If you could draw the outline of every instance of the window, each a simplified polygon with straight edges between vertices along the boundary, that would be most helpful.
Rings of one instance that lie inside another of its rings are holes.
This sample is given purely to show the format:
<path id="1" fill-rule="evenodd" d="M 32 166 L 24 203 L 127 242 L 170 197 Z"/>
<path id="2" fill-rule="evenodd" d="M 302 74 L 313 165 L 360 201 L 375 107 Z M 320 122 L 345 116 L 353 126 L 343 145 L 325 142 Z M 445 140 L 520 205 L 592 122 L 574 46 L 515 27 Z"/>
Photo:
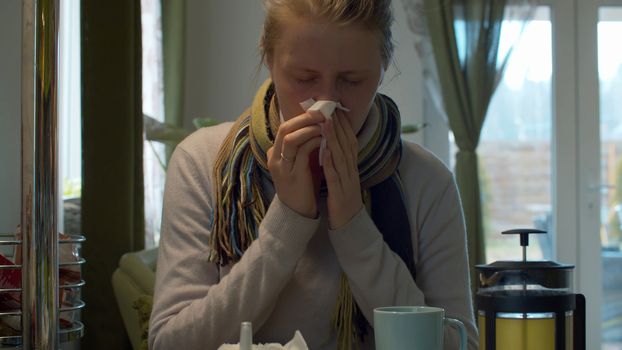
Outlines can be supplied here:
<path id="1" fill-rule="evenodd" d="M 142 44 L 142 64 L 143 114 L 160 122 L 164 121 L 163 63 L 162 46 L 161 9 L 159 0 L 141 0 Z M 163 144 L 151 141 L 144 140 L 144 183 L 145 227 L 145 248 L 156 246 L 159 241 L 163 193 L 165 174 L 165 149 Z"/>
<path id="2" fill-rule="evenodd" d="M 59 118 L 58 123 L 59 137 L 59 194 L 59 207 L 64 209 L 58 211 L 58 219 L 61 232 L 72 234 L 81 234 L 81 210 L 82 164 L 81 159 L 82 155 L 81 148 L 81 76 L 80 43 L 80 5 L 68 0 L 63 0 L 60 5 L 59 38 L 59 48 L 62 59 L 59 63 L 59 87 L 58 92 Z"/>
<path id="3" fill-rule="evenodd" d="M 60 5 L 61 15 L 59 26 L 59 48 L 64 59 L 60 60 L 59 89 L 59 176 L 60 206 L 65 209 L 59 212 L 59 222 L 60 230 L 67 233 L 80 233 L 81 166 L 81 119 L 80 46 L 80 6 L 69 0 L 62 0 Z M 155 0 L 142 0 L 143 82 L 143 113 L 159 121 L 164 120 L 160 7 L 160 2 Z M 163 162 L 165 155 L 163 144 L 145 141 L 144 146 L 145 221 L 146 236 L 145 241 L 146 247 L 156 246 L 159 236 L 164 178 Z"/>
<path id="4" fill-rule="evenodd" d="M 600 305 L 587 309 L 587 349 L 622 349 L 622 205 L 620 185 L 622 168 L 622 109 L 619 104 L 622 88 L 622 47 L 619 36 L 622 31 L 622 0 L 543 0 L 532 23 L 526 28 L 520 43 L 515 49 L 490 106 L 478 149 L 480 162 L 488 262 L 501 259 L 520 259 L 516 238 L 505 241 L 499 237 L 499 231 L 523 226 L 549 229 L 552 234 L 547 240 L 532 239 L 528 259 L 544 258 L 575 265 L 574 275 L 575 291 L 584 294 L 589 305 Z M 432 151 L 438 154 L 454 154 L 439 146 Z M 455 150 L 450 134 L 447 143 Z"/>
<path id="5" fill-rule="evenodd" d="M 521 260 L 522 254 L 517 236 L 503 236 L 500 232 L 511 229 L 529 227 L 535 227 L 551 232 L 551 146 L 552 124 L 552 35 L 550 7 L 540 6 L 535 12 L 534 19 L 525 26 L 520 21 L 503 21 L 499 49 L 500 53 L 508 52 L 511 44 L 515 43 L 502 76 L 491 101 L 481 135 L 478 150 L 482 207 L 487 263 L 502 260 Z M 552 252 L 552 232 L 531 240 L 527 258 L 531 260 L 545 258 L 550 260 Z M 450 132 L 450 154 L 454 155 L 458 149 Z M 454 156 L 450 163 L 452 168 L 456 165 Z"/>
<path id="6" fill-rule="evenodd" d="M 478 151 L 480 162 L 480 180 L 482 191 L 482 209 L 484 217 L 487 263 L 499 260 L 521 260 L 521 250 L 516 236 L 502 236 L 501 231 L 517 228 L 534 227 L 547 231 L 551 230 L 551 152 L 552 118 L 552 39 L 549 7 L 539 7 L 533 20 L 523 28 L 519 22 L 505 22 L 502 28 L 500 51 L 507 50 L 506 44 L 520 34 L 520 40 L 513 49 L 502 78 L 491 101 L 480 139 Z M 527 259 L 551 258 L 551 233 L 531 240 Z"/>
<path id="7" fill-rule="evenodd" d="M 601 222 L 600 237 L 602 248 L 602 301 L 602 335 L 604 345 L 611 349 L 622 349 L 622 106 L 619 101 L 622 88 L 622 47 L 619 36 L 622 31 L 622 6 L 618 7 L 603 7 L 599 8 L 597 33 L 598 37 L 598 67 L 600 112 L 601 166 Z"/>

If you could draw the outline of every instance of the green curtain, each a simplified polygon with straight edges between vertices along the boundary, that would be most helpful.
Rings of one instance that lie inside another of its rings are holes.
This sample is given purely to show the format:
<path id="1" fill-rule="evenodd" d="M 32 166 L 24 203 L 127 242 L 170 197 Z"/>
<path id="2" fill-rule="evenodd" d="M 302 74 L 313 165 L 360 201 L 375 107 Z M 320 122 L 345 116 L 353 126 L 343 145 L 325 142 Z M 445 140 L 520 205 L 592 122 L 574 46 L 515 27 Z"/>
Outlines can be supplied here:
<path id="1" fill-rule="evenodd" d="M 162 17 L 163 59 L 164 91 L 165 123 L 182 128 L 183 122 L 184 73 L 185 61 L 185 24 L 186 20 L 185 9 L 185 0 L 161 0 Z M 167 147 L 167 159 L 169 159 L 172 151 L 172 147 Z"/>
<path id="2" fill-rule="evenodd" d="M 497 83 L 501 65 L 498 59 L 498 50 L 502 21 L 507 0 L 452 0 L 446 1 L 424 0 L 426 17 L 446 113 L 458 147 L 455 172 L 465 214 L 472 285 L 475 286 L 474 264 L 485 263 L 485 257 L 480 187 L 478 167 L 477 147 L 489 104 Z"/>
<path id="3" fill-rule="evenodd" d="M 82 76 L 83 162 L 82 230 L 87 239 L 83 246 L 83 254 L 87 262 L 83 267 L 83 274 L 86 284 L 82 291 L 86 306 L 81 316 L 85 326 L 85 335 L 82 342 L 83 349 L 131 349 L 111 287 L 111 277 L 118 264 L 120 258 L 125 252 L 139 250 L 144 247 L 143 143 L 142 106 L 140 0 L 114 0 L 110 1 L 81 1 L 82 30 L 81 48 Z"/>

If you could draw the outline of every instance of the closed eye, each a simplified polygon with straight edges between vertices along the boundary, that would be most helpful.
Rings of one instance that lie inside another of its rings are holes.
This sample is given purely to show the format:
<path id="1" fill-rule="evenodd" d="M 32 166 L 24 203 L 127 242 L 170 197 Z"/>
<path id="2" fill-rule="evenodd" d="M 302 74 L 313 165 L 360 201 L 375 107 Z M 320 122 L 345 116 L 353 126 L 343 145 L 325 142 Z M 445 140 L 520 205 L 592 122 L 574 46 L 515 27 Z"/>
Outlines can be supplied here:
<path id="1" fill-rule="evenodd" d="M 357 79 L 352 79 L 342 78 L 341 80 L 345 83 L 349 85 L 355 86 L 360 84 L 361 82 L 361 80 Z"/>
<path id="2" fill-rule="evenodd" d="M 299 84 L 308 84 L 312 83 L 316 81 L 316 77 L 312 76 L 294 76 L 294 81 Z"/>

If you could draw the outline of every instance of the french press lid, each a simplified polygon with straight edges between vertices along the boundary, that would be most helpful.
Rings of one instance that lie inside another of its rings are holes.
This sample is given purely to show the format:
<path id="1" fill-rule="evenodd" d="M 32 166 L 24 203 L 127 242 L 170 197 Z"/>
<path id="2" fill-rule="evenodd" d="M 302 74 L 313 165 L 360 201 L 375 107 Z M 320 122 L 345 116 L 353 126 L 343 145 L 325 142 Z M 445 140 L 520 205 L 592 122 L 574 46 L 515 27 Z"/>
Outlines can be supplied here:
<path id="1" fill-rule="evenodd" d="M 530 234 L 546 234 L 546 231 L 534 229 L 516 229 L 501 232 L 506 235 L 515 234 L 520 236 L 520 244 L 522 248 L 522 261 L 498 261 L 485 265 L 475 265 L 478 272 L 478 294 L 486 295 L 502 293 L 517 294 L 563 294 L 572 292 L 572 271 L 575 266 L 551 261 L 527 261 L 526 254 Z"/>

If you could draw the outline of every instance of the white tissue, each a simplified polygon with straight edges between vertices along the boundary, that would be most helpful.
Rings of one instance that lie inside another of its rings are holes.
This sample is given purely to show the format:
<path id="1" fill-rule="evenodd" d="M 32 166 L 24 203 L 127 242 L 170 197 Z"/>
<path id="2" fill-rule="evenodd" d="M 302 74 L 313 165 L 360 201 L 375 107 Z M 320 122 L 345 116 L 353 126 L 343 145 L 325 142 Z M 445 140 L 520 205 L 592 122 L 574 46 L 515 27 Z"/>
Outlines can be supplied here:
<path id="1" fill-rule="evenodd" d="M 316 101 L 313 99 L 309 99 L 300 103 L 301 107 L 306 111 L 320 111 L 324 116 L 328 120 L 332 120 L 333 115 L 336 108 L 346 111 L 351 111 L 343 106 L 340 102 L 336 101 L 322 100 Z M 323 166 L 324 153 L 326 149 L 326 137 L 324 129 L 324 123 L 320 123 L 322 137 L 319 155 L 319 162 L 320 166 Z"/>
<path id="2" fill-rule="evenodd" d="M 313 98 L 309 99 L 300 103 L 301 107 L 306 111 L 316 103 L 316 102 Z"/>
<path id="3" fill-rule="evenodd" d="M 337 101 L 321 100 L 316 101 L 313 99 L 309 99 L 300 103 L 301 107 L 306 111 L 320 111 L 327 119 L 331 119 L 335 109 L 340 109 L 346 111 L 350 111 L 348 108 L 344 107 L 341 103 Z"/>
<path id="4" fill-rule="evenodd" d="M 307 350 L 309 349 L 304 339 L 299 331 L 297 330 L 294 335 L 291 341 L 284 345 L 276 343 L 260 344 L 255 344 L 252 346 L 252 350 Z M 222 344 L 217 350 L 241 350 L 240 344 Z"/>

